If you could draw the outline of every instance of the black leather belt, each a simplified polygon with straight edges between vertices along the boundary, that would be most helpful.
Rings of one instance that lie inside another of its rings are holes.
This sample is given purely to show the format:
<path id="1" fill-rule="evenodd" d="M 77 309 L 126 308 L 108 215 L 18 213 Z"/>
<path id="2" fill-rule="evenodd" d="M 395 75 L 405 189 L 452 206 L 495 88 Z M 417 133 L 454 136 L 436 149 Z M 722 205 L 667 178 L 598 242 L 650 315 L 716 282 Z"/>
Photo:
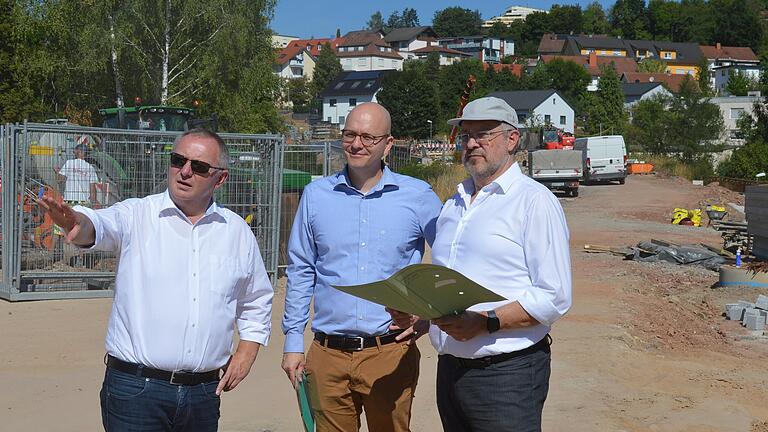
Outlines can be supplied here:
<path id="1" fill-rule="evenodd" d="M 337 335 L 328 335 L 319 332 L 314 334 L 314 339 L 324 346 L 333 349 L 345 351 L 360 351 L 366 348 L 374 347 L 378 345 L 384 345 L 396 342 L 396 337 L 403 331 L 399 331 L 380 336 L 360 337 L 353 337 Z"/>
<path id="2" fill-rule="evenodd" d="M 530 354 L 539 351 L 550 352 L 550 347 L 552 339 L 548 333 L 544 338 L 535 344 L 522 350 L 474 359 L 454 357 L 462 367 L 466 368 L 475 369 L 482 368 L 518 357 Z"/>
<path id="3" fill-rule="evenodd" d="M 175 385 L 186 385 L 188 386 L 211 382 L 219 380 L 219 369 L 206 372 L 199 373 L 179 371 L 168 371 L 150 368 L 137 364 L 126 362 L 107 354 L 105 364 L 110 368 L 129 374 L 146 378 L 151 378 L 169 382 Z"/>

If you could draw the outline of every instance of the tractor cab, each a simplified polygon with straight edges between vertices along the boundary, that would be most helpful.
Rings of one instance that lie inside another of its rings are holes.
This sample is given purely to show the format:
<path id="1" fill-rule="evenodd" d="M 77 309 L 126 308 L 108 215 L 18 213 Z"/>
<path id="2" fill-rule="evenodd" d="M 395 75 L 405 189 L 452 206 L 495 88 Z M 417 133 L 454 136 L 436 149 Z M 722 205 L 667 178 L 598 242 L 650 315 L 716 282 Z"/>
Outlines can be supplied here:
<path id="1" fill-rule="evenodd" d="M 135 106 L 137 107 L 115 108 L 100 109 L 99 113 L 103 118 L 102 127 L 107 128 L 137 130 L 178 131 L 186 131 L 190 128 L 194 114 L 194 109 L 182 107 L 158 106 Z"/>

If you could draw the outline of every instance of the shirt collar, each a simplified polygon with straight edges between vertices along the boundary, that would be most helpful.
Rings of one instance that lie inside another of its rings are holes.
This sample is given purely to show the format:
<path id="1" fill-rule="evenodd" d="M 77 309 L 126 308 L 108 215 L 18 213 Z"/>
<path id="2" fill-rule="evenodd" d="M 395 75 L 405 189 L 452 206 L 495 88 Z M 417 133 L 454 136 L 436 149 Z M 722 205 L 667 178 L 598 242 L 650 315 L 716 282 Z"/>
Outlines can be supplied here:
<path id="1" fill-rule="evenodd" d="M 175 204 L 170 196 L 170 193 L 168 189 L 166 189 L 162 196 L 161 204 L 159 214 L 161 215 L 166 212 L 171 211 L 176 212 L 181 215 L 184 215 L 183 211 Z M 201 219 L 205 218 L 214 213 L 224 218 L 224 215 L 222 211 L 222 207 L 215 202 L 213 199 L 211 203 L 207 208 L 205 213 Z"/>
<path id="2" fill-rule="evenodd" d="M 389 185 L 399 189 L 399 184 L 394 174 L 383 161 L 382 163 L 382 168 L 383 172 L 382 176 L 377 183 L 371 190 L 369 193 L 373 193 L 382 190 Z M 349 177 L 348 166 L 345 165 L 344 169 L 331 178 L 335 189 L 336 188 L 341 185 L 343 185 L 351 189 L 356 190 Z"/>
<path id="3" fill-rule="evenodd" d="M 486 187 L 490 187 L 493 186 L 494 190 L 499 190 L 504 194 L 508 193 L 513 184 L 524 175 L 516 161 L 509 168 Z M 473 180 L 470 176 L 456 187 L 461 196 L 474 194 L 475 188 Z"/>

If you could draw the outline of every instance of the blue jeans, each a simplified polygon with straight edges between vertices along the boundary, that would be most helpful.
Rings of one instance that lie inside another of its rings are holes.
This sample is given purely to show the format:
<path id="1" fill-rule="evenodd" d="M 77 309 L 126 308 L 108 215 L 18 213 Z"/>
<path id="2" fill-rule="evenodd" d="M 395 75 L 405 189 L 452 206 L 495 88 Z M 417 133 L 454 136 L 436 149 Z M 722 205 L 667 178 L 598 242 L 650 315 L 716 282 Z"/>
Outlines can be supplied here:
<path id="1" fill-rule="evenodd" d="M 217 431 L 220 414 L 220 398 L 214 393 L 219 381 L 189 386 L 175 385 L 168 382 L 127 374 L 107 367 L 102 388 L 100 393 L 103 425 L 106 432 L 208 432 Z"/>
<path id="2" fill-rule="evenodd" d="M 543 407 L 548 392 L 550 372 L 550 353 L 548 348 L 481 368 L 464 368 L 455 357 L 448 355 L 439 355 L 437 377 L 437 401 L 438 409 L 445 432 L 540 432 Z"/>

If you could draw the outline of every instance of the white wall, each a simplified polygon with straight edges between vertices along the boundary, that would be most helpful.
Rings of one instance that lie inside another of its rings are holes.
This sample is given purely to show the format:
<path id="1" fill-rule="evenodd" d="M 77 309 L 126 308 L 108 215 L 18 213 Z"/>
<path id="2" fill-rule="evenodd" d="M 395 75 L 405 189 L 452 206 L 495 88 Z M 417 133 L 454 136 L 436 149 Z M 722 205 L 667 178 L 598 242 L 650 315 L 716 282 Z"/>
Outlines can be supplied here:
<path id="1" fill-rule="evenodd" d="M 721 137 L 727 144 L 735 146 L 743 145 L 743 140 L 732 137 L 738 129 L 737 125 L 738 117 L 740 113 L 751 115 L 753 114 L 753 105 L 759 98 L 751 96 L 745 97 L 719 97 L 711 98 L 710 102 L 717 105 L 720 109 L 722 118 L 724 123 L 724 132 Z"/>
<path id="2" fill-rule="evenodd" d="M 322 121 L 329 121 L 333 124 L 339 125 L 343 127 L 347 114 L 355 107 L 350 105 L 350 99 L 356 99 L 356 105 L 366 102 L 376 102 L 376 94 L 372 95 L 343 96 L 325 97 L 323 99 L 323 116 Z M 332 107 L 330 104 L 332 98 L 336 100 L 336 106 Z M 343 116 L 343 120 L 339 118 Z"/>
<path id="3" fill-rule="evenodd" d="M 550 115 L 550 124 L 555 127 L 561 129 L 566 132 L 574 133 L 575 112 L 558 94 L 553 94 L 533 110 L 533 114 L 542 124 L 546 123 L 546 116 Z M 564 125 L 560 120 L 560 116 L 564 116 Z"/>
<path id="4" fill-rule="evenodd" d="M 385 57 L 366 56 L 368 57 L 344 57 L 340 58 L 343 70 L 348 71 L 388 70 L 393 69 L 402 70 L 404 59 L 397 59 Z"/>

